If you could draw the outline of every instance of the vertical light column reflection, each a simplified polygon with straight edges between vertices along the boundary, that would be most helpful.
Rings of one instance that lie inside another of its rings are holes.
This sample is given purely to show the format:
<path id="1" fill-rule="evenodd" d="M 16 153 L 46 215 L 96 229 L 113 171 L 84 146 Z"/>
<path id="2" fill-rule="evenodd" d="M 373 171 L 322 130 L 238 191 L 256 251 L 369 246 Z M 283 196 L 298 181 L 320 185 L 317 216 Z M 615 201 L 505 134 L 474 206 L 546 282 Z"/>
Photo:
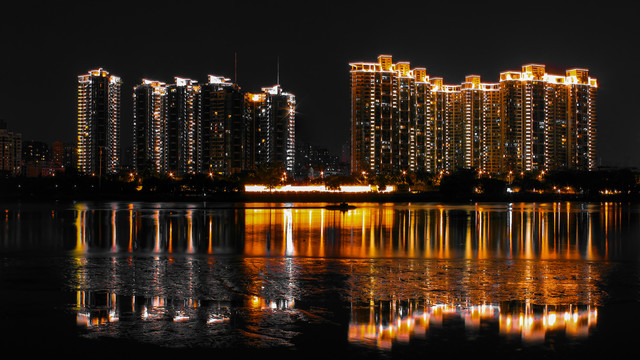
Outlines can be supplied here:
<path id="1" fill-rule="evenodd" d="M 444 209 L 441 207 L 439 207 L 438 230 L 438 234 L 437 238 L 438 244 L 438 254 L 441 259 L 443 256 L 444 230 Z"/>
<path id="2" fill-rule="evenodd" d="M 489 257 L 488 250 L 488 238 L 486 233 L 487 229 L 488 221 L 485 221 L 485 218 L 488 214 L 481 205 L 477 210 L 476 216 L 477 228 L 478 228 L 477 233 L 478 240 L 479 258 L 483 259 Z"/>
<path id="3" fill-rule="evenodd" d="M 133 204 L 129 203 L 131 204 L 128 204 L 129 214 L 129 237 L 128 252 L 132 252 L 133 248 Z"/>
<path id="4" fill-rule="evenodd" d="M 161 250 L 160 241 L 160 227 L 159 210 L 154 210 L 153 214 L 154 228 L 155 232 L 154 243 L 154 252 L 158 254 Z"/>
<path id="5" fill-rule="evenodd" d="M 293 230 L 292 209 L 288 208 L 284 210 L 284 224 L 285 250 L 285 256 L 294 256 L 293 234 Z"/>
<path id="6" fill-rule="evenodd" d="M 112 242 L 111 251 L 113 253 L 117 252 L 117 244 L 116 240 L 117 236 L 116 217 L 116 204 L 112 204 L 111 219 Z"/>
<path id="7" fill-rule="evenodd" d="M 188 241 L 187 252 L 189 253 L 193 253 L 194 251 L 193 236 L 193 211 L 191 210 L 187 210 L 186 214 L 187 226 L 187 237 Z"/>
<path id="8" fill-rule="evenodd" d="M 213 224 L 212 222 L 212 218 L 211 214 L 208 218 L 208 247 L 207 252 L 208 254 L 212 254 L 213 253 L 212 248 L 212 228 Z"/>
<path id="9" fill-rule="evenodd" d="M 540 230 L 539 229 L 540 243 L 540 253 L 542 258 L 547 259 L 551 257 L 549 242 L 548 225 L 547 210 L 541 208 L 539 214 L 540 222 L 539 226 Z"/>
<path id="10" fill-rule="evenodd" d="M 472 259 L 473 257 L 473 248 L 472 235 L 471 216 L 468 212 L 466 220 L 466 233 L 465 258 L 468 259 Z"/>
<path id="11" fill-rule="evenodd" d="M 509 203 L 507 207 L 507 221 L 508 243 L 508 247 L 509 245 L 508 254 L 508 258 L 513 258 L 513 214 L 512 203 Z"/>
<path id="12" fill-rule="evenodd" d="M 444 229 L 445 231 L 444 258 L 450 258 L 450 246 L 449 242 L 450 230 L 450 225 L 449 223 L 450 219 L 449 212 L 448 210 L 445 214 L 445 222 Z"/>
<path id="13" fill-rule="evenodd" d="M 521 213 L 524 218 L 525 224 L 524 250 L 524 257 L 527 259 L 531 259 L 534 257 L 533 250 L 533 237 L 532 230 L 533 224 L 533 219 L 535 212 L 526 210 L 521 208 Z"/>
<path id="14" fill-rule="evenodd" d="M 75 252 L 83 253 L 87 251 L 86 234 L 86 213 L 87 209 L 86 204 L 79 203 L 74 206 L 76 214 L 75 227 L 76 225 L 76 243 Z"/>
<path id="15" fill-rule="evenodd" d="M 591 212 L 587 210 L 587 227 L 588 231 L 587 240 L 587 252 L 586 257 L 589 261 L 594 259 L 594 255 L 592 247 L 592 219 Z"/>
<path id="16" fill-rule="evenodd" d="M 571 217 L 570 219 L 571 213 L 571 208 L 570 210 L 571 204 L 568 202 L 566 202 L 566 215 L 567 213 L 566 219 L 567 223 L 566 224 L 567 231 L 566 236 L 566 240 L 567 244 L 566 249 L 566 257 L 570 259 L 571 251 L 571 233 L 570 235 L 571 228 L 570 223 L 571 225 Z"/>

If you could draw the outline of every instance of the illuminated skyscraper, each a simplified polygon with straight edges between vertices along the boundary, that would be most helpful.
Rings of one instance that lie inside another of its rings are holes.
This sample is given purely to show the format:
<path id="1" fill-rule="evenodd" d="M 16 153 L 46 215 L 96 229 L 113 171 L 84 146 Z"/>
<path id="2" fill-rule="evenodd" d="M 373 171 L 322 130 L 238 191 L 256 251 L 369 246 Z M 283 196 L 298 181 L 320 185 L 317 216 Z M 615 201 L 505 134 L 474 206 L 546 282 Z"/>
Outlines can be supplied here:
<path id="1" fill-rule="evenodd" d="M 262 88 L 262 93 L 254 94 L 250 93 L 246 94 L 247 127 L 249 128 L 247 140 L 251 143 L 247 150 L 251 151 L 248 162 L 254 161 L 255 166 L 274 164 L 281 164 L 287 172 L 293 173 L 295 162 L 295 111 L 296 105 L 295 96 L 282 90 L 279 84 L 272 87 Z"/>
<path id="2" fill-rule="evenodd" d="M 445 85 L 442 78 L 433 78 L 431 84 L 432 103 L 431 115 L 434 126 L 432 135 L 434 147 L 432 166 L 427 170 L 433 173 L 448 172 L 464 167 L 464 144 L 463 140 L 464 132 L 462 99 L 461 86 L 457 85 Z"/>
<path id="3" fill-rule="evenodd" d="M 427 161 L 426 123 L 430 109 L 429 99 L 424 96 L 430 94 L 425 84 L 429 81 L 424 68 L 410 70 L 410 63 L 404 62 L 394 64 L 390 55 L 380 55 L 375 63 L 363 62 L 351 63 L 351 86 L 352 116 L 351 131 L 352 143 L 351 170 L 353 174 L 363 172 L 389 174 L 412 170 L 423 170 Z"/>
<path id="4" fill-rule="evenodd" d="M 78 104 L 77 139 L 77 168 L 79 173 L 85 175 L 92 175 L 113 174 L 120 170 L 120 111 L 121 101 L 120 97 L 122 80 L 117 76 L 111 75 L 105 70 L 101 68 L 96 70 L 91 70 L 87 74 L 78 76 Z"/>
<path id="5" fill-rule="evenodd" d="M 536 172 L 567 168 L 572 169 L 593 170 L 595 166 L 595 151 L 596 129 L 595 125 L 597 81 L 589 76 L 587 69 L 569 69 L 564 76 L 546 74 L 544 65 L 532 64 L 524 65 L 521 71 L 506 71 L 501 73 L 499 83 L 482 83 L 478 75 L 469 75 L 461 85 L 445 85 L 442 78 L 428 76 L 423 67 L 410 70 L 407 62 L 393 63 L 390 55 L 380 55 L 377 63 L 351 63 L 352 101 L 351 135 L 352 173 L 368 172 L 382 174 L 392 174 L 404 170 L 424 170 L 434 173 L 449 172 L 459 168 L 475 169 L 481 172 L 504 175 L 513 172 L 531 171 Z"/>
<path id="6" fill-rule="evenodd" d="M 522 72 L 508 71 L 500 74 L 501 99 L 501 115 L 503 123 L 503 142 L 505 150 L 505 156 L 503 160 L 503 172 L 512 171 L 537 171 L 563 169 L 594 170 L 596 165 L 595 153 L 596 137 L 596 103 L 597 80 L 590 77 L 586 69 L 574 69 L 566 71 L 566 76 L 546 74 L 544 65 L 523 65 Z"/>
<path id="7" fill-rule="evenodd" d="M 133 88 L 133 103 L 134 107 L 133 120 L 133 168 L 135 172 L 141 174 L 164 173 L 166 161 L 166 154 L 165 141 L 167 133 L 166 130 L 165 111 L 166 103 L 166 84 L 162 82 L 143 79 L 143 83 Z"/>
<path id="8" fill-rule="evenodd" d="M 166 90 L 165 124 L 166 128 L 165 147 L 166 155 L 165 172 L 176 175 L 195 174 L 200 172 L 200 162 L 198 158 L 200 142 L 199 113 L 200 85 L 194 80 L 176 77 L 174 84 L 167 85 Z"/>
<path id="9" fill-rule="evenodd" d="M 198 173 L 227 175 L 247 170 L 255 170 L 257 166 L 279 163 L 289 172 L 293 171 L 295 163 L 295 96 L 283 91 L 279 85 L 263 89 L 262 93 L 253 94 L 242 91 L 238 85 L 223 77 L 209 75 L 208 83 L 200 85 L 194 80 L 176 77 L 173 85 L 157 81 L 145 80 L 134 88 L 134 124 L 133 167 L 138 174 L 160 173 L 175 176 L 193 175 Z"/>
<path id="10" fill-rule="evenodd" d="M 201 147 L 202 151 L 202 171 L 211 173 L 226 174 L 236 173 L 242 171 L 247 163 L 246 138 L 248 133 L 244 108 L 244 94 L 237 84 L 231 83 L 228 78 L 210 75 L 208 83 L 201 86 L 200 118 L 202 135 Z"/>

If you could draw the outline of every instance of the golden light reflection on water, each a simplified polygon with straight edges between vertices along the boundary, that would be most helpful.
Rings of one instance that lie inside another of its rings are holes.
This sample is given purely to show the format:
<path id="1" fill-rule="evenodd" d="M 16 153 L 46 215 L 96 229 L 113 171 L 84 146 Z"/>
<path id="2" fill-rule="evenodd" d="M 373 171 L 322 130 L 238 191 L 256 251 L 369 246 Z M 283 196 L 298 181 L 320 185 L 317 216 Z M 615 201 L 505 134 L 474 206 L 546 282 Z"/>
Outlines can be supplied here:
<path id="1" fill-rule="evenodd" d="M 182 209 L 158 207 L 151 209 L 131 204 L 113 205 L 108 213 L 79 204 L 75 206 L 76 253 L 100 249 L 115 252 L 149 251 L 155 253 L 238 253 L 253 256 L 353 257 L 360 258 L 396 257 L 489 259 L 494 258 L 599 260 L 609 258 L 612 252 L 619 253 L 619 238 L 625 227 L 632 227 L 636 213 L 628 213 L 626 219 L 621 217 L 621 205 L 608 203 L 597 204 L 549 203 L 545 204 L 507 204 L 503 205 L 481 204 L 455 206 L 433 205 L 418 205 L 402 206 L 366 204 L 348 211 L 328 210 L 319 205 L 288 207 L 252 207 L 250 203 L 244 208 L 219 209 L 193 208 Z M 108 216 L 110 225 L 104 225 L 103 216 Z"/>
<path id="2" fill-rule="evenodd" d="M 40 218 L 26 210 L 4 210 L 0 247 L 6 250 L 24 238 L 37 245 L 57 241 L 69 255 L 69 285 L 76 293 L 76 323 L 93 336 L 129 337 L 133 331 L 140 339 L 161 342 L 180 333 L 180 341 L 190 344 L 224 338 L 230 341 L 244 331 L 259 346 L 291 346 L 300 324 L 309 321 L 337 322 L 331 315 L 342 306 L 347 315 L 339 319 L 350 342 L 383 349 L 460 326 L 470 336 L 488 329 L 496 336 L 535 344 L 554 334 L 584 340 L 598 324 L 598 310 L 604 307 L 612 268 L 618 259 L 638 259 L 639 208 L 619 203 L 586 204 L 579 203 L 446 205 L 434 204 L 362 204 L 349 211 L 328 210 L 321 204 L 257 204 L 212 208 L 196 204 L 126 203 L 77 203 L 70 209 L 47 211 Z"/>
<path id="3" fill-rule="evenodd" d="M 367 306 L 352 307 L 348 333 L 349 342 L 385 349 L 390 349 L 394 343 L 407 343 L 413 338 L 426 338 L 430 332 L 449 327 L 455 327 L 462 321 L 465 333 L 474 334 L 481 330 L 482 324 L 488 328 L 497 326 L 500 335 L 509 338 L 517 338 L 527 343 L 542 343 L 550 332 L 561 333 L 574 338 L 586 338 L 597 324 L 597 311 L 596 307 L 571 305 L 555 306 L 535 306 L 527 302 L 508 302 L 497 304 L 431 304 L 418 301 L 373 301 Z"/>

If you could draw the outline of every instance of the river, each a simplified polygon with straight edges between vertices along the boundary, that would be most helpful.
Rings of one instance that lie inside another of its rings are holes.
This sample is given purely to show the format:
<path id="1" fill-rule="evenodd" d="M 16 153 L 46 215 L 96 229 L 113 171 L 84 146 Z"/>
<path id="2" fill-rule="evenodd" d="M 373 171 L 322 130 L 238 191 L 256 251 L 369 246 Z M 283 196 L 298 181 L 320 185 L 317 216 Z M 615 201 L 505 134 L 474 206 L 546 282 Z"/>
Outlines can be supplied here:
<path id="1" fill-rule="evenodd" d="M 500 358 L 595 358 L 638 355 L 637 339 L 640 314 L 640 204 L 583 202 L 442 204 L 438 203 L 359 204 L 345 211 L 326 209 L 322 203 L 57 202 L 0 204 L 0 309 L 3 344 L 34 354 L 95 355 L 173 357 L 188 354 L 214 354 L 328 358 L 402 358 L 494 356 Z"/>

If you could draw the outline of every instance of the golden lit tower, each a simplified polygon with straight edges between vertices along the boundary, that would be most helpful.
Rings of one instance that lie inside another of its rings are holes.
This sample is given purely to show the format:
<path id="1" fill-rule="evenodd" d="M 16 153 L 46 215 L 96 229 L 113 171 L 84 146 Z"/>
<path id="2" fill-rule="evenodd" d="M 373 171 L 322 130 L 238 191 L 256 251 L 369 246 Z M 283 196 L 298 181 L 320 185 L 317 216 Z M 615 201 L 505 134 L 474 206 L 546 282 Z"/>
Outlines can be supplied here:
<path id="1" fill-rule="evenodd" d="M 351 128 L 351 173 L 393 174 L 409 170 L 425 170 L 428 132 L 426 125 L 429 120 L 430 106 L 428 79 L 425 68 L 411 69 L 408 62 L 393 63 L 390 55 L 380 55 L 377 62 L 371 63 L 365 62 L 351 63 L 351 101 L 352 105 Z"/>
<path id="2" fill-rule="evenodd" d="M 465 78 L 465 82 L 461 84 L 461 92 L 463 119 L 463 136 L 464 168 L 482 169 L 482 165 L 483 137 L 482 138 L 483 128 L 483 109 L 484 101 L 483 90 L 481 89 L 480 76 L 474 75 L 470 75 Z"/>
<path id="3" fill-rule="evenodd" d="M 500 84 L 481 84 L 483 92 L 483 114 L 481 135 L 482 137 L 482 153 L 481 151 L 482 160 L 481 171 L 492 174 L 500 173 L 503 153 L 503 144 L 501 134 L 502 121 L 500 111 Z"/>
<path id="4" fill-rule="evenodd" d="M 166 160 L 165 142 L 166 134 L 165 108 L 166 94 L 166 84 L 162 82 L 143 79 L 143 83 L 133 88 L 133 103 L 134 108 L 133 117 L 133 167 L 135 172 L 140 174 L 145 173 L 149 174 L 154 173 L 159 174 L 164 172 Z"/>
<path id="5" fill-rule="evenodd" d="M 566 71 L 566 78 L 568 94 L 568 121 L 569 163 L 571 168 L 583 170 L 594 170 L 596 166 L 596 108 L 597 80 L 590 77 L 588 69 L 572 69 Z"/>
<path id="6" fill-rule="evenodd" d="M 569 152 L 569 92 L 566 85 L 564 76 L 548 76 L 545 94 L 546 109 L 545 120 L 546 124 L 545 131 L 545 157 L 547 160 L 544 171 L 562 169 L 567 169 L 570 167 Z"/>
<path id="7" fill-rule="evenodd" d="M 464 167 L 464 131 L 462 94 L 460 85 L 445 85 L 442 78 L 436 77 L 431 80 L 432 89 L 431 112 L 434 125 L 434 158 L 435 168 L 428 170 L 434 173 L 448 172 Z"/>
<path id="8" fill-rule="evenodd" d="M 501 156 L 500 123 L 499 100 L 499 84 L 488 84 L 480 82 L 480 76 L 470 74 L 461 85 L 462 115 L 463 128 L 462 145 L 464 156 L 464 168 L 473 169 L 483 172 L 499 172 L 499 165 Z"/>
<path id="9" fill-rule="evenodd" d="M 367 172 L 389 174 L 407 170 L 424 170 L 434 173 L 450 172 L 459 168 L 476 169 L 482 173 L 505 175 L 515 172 L 537 172 L 561 169 L 594 170 L 596 165 L 596 104 L 597 82 L 586 69 L 569 69 L 564 76 L 547 74 L 543 64 L 525 64 L 520 71 L 506 71 L 501 73 L 499 83 L 482 83 L 478 75 L 469 75 L 461 85 L 445 85 L 442 78 L 428 76 L 424 67 L 411 70 L 407 62 L 393 63 L 390 55 L 380 55 L 377 62 L 365 62 L 351 63 L 351 173 L 358 174 Z"/>
<path id="10" fill-rule="evenodd" d="M 77 160 L 77 169 L 80 174 L 89 175 L 114 174 L 120 169 L 120 111 L 121 101 L 120 97 L 122 80 L 117 76 L 111 75 L 105 70 L 101 68 L 96 70 L 91 70 L 87 74 L 78 76 L 78 95 L 77 148 L 78 155 Z"/>
<path id="11" fill-rule="evenodd" d="M 501 116 L 503 123 L 502 137 L 505 154 L 502 172 L 513 171 L 534 171 L 553 170 L 565 168 L 569 169 L 592 170 L 596 167 L 595 150 L 595 100 L 597 88 L 597 80 L 588 76 L 588 70 L 582 69 L 567 70 L 566 76 L 546 74 L 544 65 L 531 64 L 522 66 L 522 72 L 509 71 L 501 73 L 500 79 L 501 95 Z"/>
<path id="12" fill-rule="evenodd" d="M 433 154 L 434 149 L 433 142 L 433 129 L 434 125 L 431 113 L 431 84 L 425 68 L 415 68 L 413 71 L 415 82 L 414 96 L 415 100 L 415 117 L 413 123 L 414 131 L 412 142 L 414 148 L 413 153 L 414 162 L 412 165 L 412 170 L 419 171 L 428 171 L 434 167 L 433 162 L 434 157 Z"/>

